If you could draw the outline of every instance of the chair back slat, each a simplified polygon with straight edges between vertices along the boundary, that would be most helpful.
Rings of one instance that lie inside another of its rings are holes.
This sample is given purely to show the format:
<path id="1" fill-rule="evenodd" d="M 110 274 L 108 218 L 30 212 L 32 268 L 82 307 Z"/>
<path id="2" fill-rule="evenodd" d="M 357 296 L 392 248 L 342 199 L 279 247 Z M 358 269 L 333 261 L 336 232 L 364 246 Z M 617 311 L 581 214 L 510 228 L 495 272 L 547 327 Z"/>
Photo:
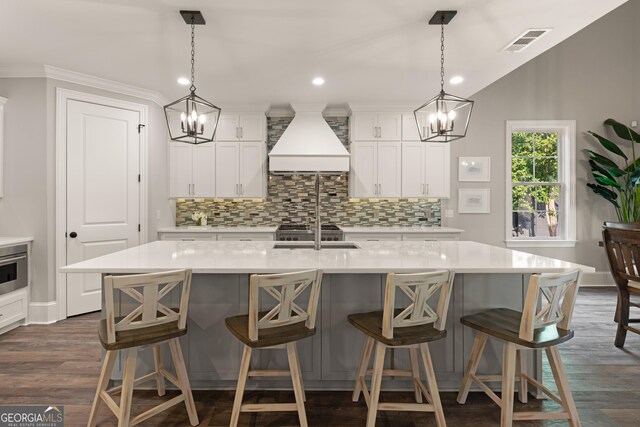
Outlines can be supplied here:
<path id="1" fill-rule="evenodd" d="M 434 272 L 422 273 L 400 274 L 391 273 L 387 274 L 382 325 L 382 335 L 387 338 L 393 338 L 394 329 L 399 328 L 422 325 L 433 323 L 435 329 L 444 330 L 454 276 L 453 272 L 443 270 Z M 406 307 L 400 308 L 400 312 L 396 315 L 396 295 L 398 290 L 405 294 L 410 301 Z M 429 304 L 430 299 L 439 291 L 439 298 L 435 310 Z"/>
<path id="2" fill-rule="evenodd" d="M 304 322 L 306 327 L 311 329 L 315 328 L 317 308 L 322 277 L 322 272 L 318 270 L 307 270 L 298 272 L 278 274 L 261 275 L 255 274 L 251 276 L 250 282 L 248 335 L 252 341 L 258 340 L 259 330 L 289 325 Z M 275 305 L 268 310 L 266 314 L 260 316 L 261 290 L 275 300 Z M 309 289 L 309 301 L 305 310 L 295 301 Z"/>
<path id="3" fill-rule="evenodd" d="M 603 238 L 611 273 L 617 286 L 622 290 L 626 289 L 629 281 L 640 282 L 640 273 L 639 269 L 640 261 L 640 227 L 640 223 L 605 223 L 603 230 Z"/>
<path id="4" fill-rule="evenodd" d="M 520 338 L 527 341 L 533 341 L 535 330 L 544 327 L 554 325 L 561 329 L 569 329 L 579 282 L 580 270 L 574 270 L 566 273 L 560 273 L 532 275 L 530 279 L 524 303 L 519 333 Z"/>
<path id="5" fill-rule="evenodd" d="M 192 275 L 191 270 L 179 270 L 167 272 L 119 276 L 104 276 L 107 337 L 108 344 L 117 343 L 118 332 L 134 330 L 175 322 L 179 329 L 184 329 L 186 325 L 188 302 Z M 116 292 L 120 292 L 128 296 L 138 304 L 128 314 L 123 315 L 116 323 L 114 298 Z M 179 307 L 177 312 L 162 302 L 178 284 L 182 284 Z"/>

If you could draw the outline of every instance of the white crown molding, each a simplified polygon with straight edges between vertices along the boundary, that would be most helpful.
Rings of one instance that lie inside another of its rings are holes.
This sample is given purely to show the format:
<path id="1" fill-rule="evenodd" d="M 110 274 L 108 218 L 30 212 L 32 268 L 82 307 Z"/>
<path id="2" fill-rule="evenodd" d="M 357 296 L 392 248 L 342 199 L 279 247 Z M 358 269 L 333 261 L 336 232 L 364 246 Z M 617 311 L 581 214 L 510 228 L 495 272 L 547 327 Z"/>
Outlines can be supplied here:
<path id="1" fill-rule="evenodd" d="M 267 113 L 268 118 L 269 117 L 293 117 L 295 114 L 292 108 L 288 105 L 284 106 L 280 105 L 278 106 L 271 106 Z"/>
<path id="2" fill-rule="evenodd" d="M 326 117 L 346 117 L 350 116 L 352 111 L 348 104 L 343 105 L 329 106 L 323 110 L 323 115 Z"/>
<path id="3" fill-rule="evenodd" d="M 16 65 L 0 65 L 0 78 L 46 78 L 44 66 Z"/>
<path id="4" fill-rule="evenodd" d="M 52 301 L 50 302 L 31 302 L 29 305 L 29 311 L 28 315 L 27 324 L 49 324 L 54 323 L 58 321 L 58 307 L 56 301 Z"/>
<path id="5" fill-rule="evenodd" d="M 3 106 L 8 100 L 7 98 L 1 97 L 0 98 L 0 106 Z"/>
<path id="6" fill-rule="evenodd" d="M 351 110 L 347 104 L 339 105 L 327 106 L 326 108 L 320 108 L 324 117 L 347 117 L 351 115 Z M 289 105 L 272 105 L 267 112 L 267 117 L 291 117 L 295 116 L 295 110 Z M 321 107 L 325 104 L 314 104 L 316 107 L 309 107 L 313 110 L 317 110 L 319 105 Z M 310 104 L 294 104 L 300 107 L 300 105 L 307 106 Z"/>
<path id="7" fill-rule="evenodd" d="M 416 109 L 422 104 L 421 102 L 411 103 L 408 102 L 404 103 L 358 103 L 350 102 L 346 105 L 350 108 L 351 112 L 412 112 Z"/>

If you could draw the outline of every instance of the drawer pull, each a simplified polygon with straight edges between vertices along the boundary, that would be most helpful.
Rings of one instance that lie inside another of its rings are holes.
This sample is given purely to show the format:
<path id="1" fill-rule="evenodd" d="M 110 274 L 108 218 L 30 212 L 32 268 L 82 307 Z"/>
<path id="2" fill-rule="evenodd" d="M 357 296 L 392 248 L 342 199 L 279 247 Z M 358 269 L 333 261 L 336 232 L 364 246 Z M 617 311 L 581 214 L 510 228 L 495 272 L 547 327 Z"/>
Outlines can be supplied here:
<path id="1" fill-rule="evenodd" d="M 0 261 L 0 265 L 4 265 L 7 264 L 24 259 L 26 259 L 26 256 L 24 255 L 22 256 L 20 256 L 12 258 L 1 260 Z"/>

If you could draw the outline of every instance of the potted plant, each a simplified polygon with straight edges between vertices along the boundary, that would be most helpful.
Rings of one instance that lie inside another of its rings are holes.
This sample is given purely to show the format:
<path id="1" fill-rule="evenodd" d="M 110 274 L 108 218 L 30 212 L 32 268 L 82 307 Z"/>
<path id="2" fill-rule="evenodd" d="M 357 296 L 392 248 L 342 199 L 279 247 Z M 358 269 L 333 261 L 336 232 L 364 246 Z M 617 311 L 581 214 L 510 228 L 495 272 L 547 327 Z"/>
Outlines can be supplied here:
<path id="1" fill-rule="evenodd" d="M 640 222 L 640 178 L 640 160 L 636 156 L 635 144 L 640 142 L 640 135 L 629 127 L 613 119 L 607 119 L 603 124 L 611 127 L 618 137 L 631 143 L 631 159 L 624 153 L 618 144 L 592 131 L 588 131 L 609 153 L 613 153 L 616 157 L 611 158 L 588 149 L 583 150 L 589 157 L 589 163 L 595 183 L 589 182 L 587 186 L 614 206 L 619 222 Z"/>

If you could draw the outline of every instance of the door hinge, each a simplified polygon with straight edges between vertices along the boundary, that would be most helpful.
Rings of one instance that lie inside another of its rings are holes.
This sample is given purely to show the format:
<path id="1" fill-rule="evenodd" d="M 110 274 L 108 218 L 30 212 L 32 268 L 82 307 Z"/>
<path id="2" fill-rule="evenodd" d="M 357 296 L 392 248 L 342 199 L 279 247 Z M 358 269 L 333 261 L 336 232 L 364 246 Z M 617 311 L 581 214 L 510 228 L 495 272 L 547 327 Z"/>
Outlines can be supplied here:
<path id="1" fill-rule="evenodd" d="M 139 133 L 141 133 L 141 129 L 147 126 L 143 124 L 141 124 L 137 125 L 138 134 Z"/>
<path id="2" fill-rule="evenodd" d="M 142 225 L 138 224 L 138 232 L 142 231 L 141 230 L 141 226 Z"/>

